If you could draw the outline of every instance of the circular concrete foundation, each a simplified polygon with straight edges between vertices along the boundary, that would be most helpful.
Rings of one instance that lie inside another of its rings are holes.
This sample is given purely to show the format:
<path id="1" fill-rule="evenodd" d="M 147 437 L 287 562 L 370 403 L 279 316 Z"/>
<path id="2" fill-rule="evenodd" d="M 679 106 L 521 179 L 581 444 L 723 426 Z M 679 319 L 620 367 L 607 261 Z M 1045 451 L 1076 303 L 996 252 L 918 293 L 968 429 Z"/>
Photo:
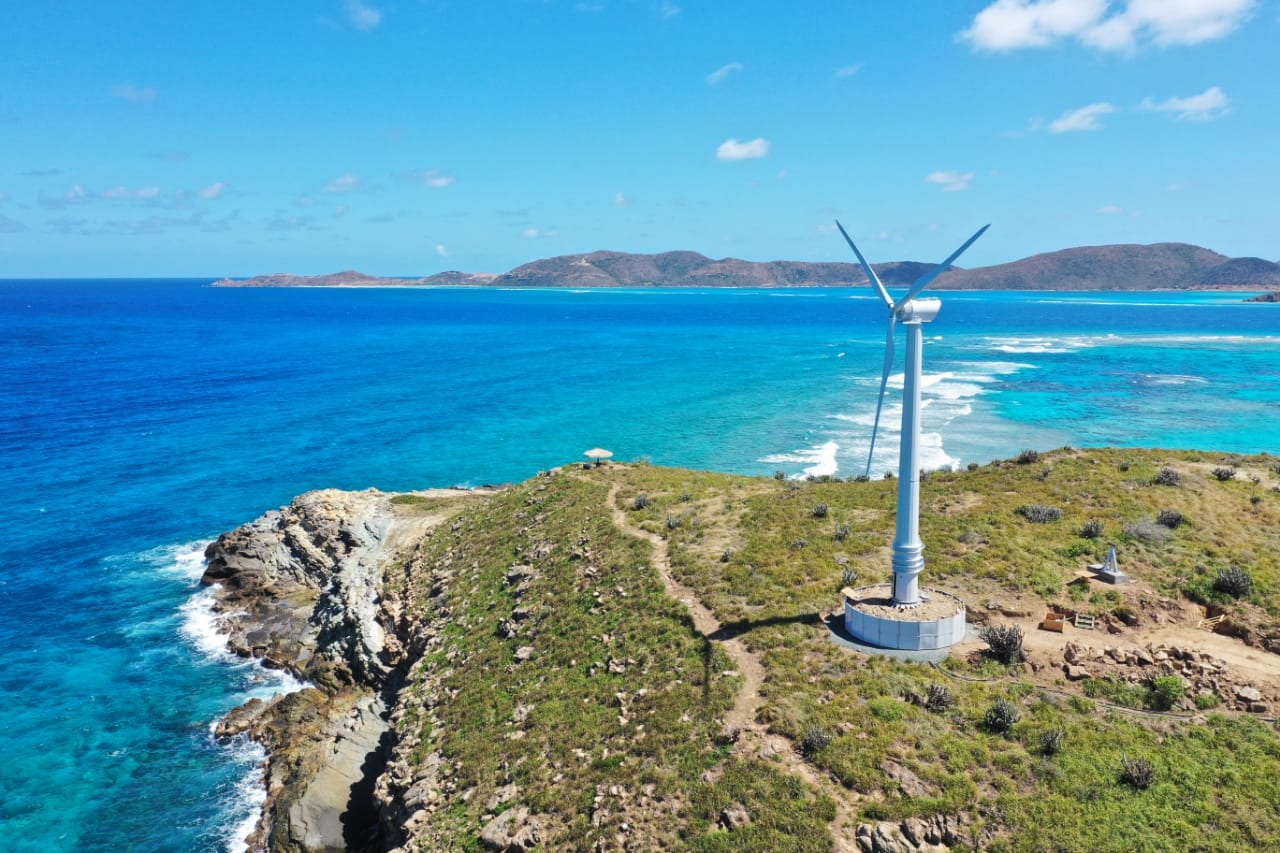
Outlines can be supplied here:
<path id="1" fill-rule="evenodd" d="M 856 640 L 881 648 L 907 650 L 924 650 L 945 648 L 960 642 L 965 636 L 965 605 L 957 596 L 935 590 L 921 590 L 928 599 L 922 606 L 906 609 L 896 609 L 892 599 L 892 585 L 886 583 L 844 590 L 845 610 L 845 630 Z"/>

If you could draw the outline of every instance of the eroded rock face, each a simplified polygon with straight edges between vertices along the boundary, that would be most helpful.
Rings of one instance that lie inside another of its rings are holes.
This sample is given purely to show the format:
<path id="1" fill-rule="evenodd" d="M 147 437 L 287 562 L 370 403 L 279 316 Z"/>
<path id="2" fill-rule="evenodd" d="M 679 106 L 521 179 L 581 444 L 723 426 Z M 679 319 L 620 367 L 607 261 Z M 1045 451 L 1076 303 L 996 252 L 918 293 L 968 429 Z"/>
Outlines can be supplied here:
<path id="1" fill-rule="evenodd" d="M 259 825 L 248 841 L 250 850 L 326 851 L 382 848 L 373 783 L 384 762 L 388 724 L 384 695 L 394 692 L 394 672 L 404 653 L 398 639 L 386 629 L 396 621 L 382 593 L 386 568 L 447 514 L 398 510 L 387 493 L 326 490 L 305 494 L 281 510 L 273 511 L 222 536 L 207 548 L 204 584 L 214 585 L 215 613 L 233 651 L 285 670 L 310 683 L 302 690 L 267 701 L 254 699 L 227 715 L 216 729 L 220 738 L 248 734 L 268 749 L 266 773 L 268 796 Z"/>
<path id="2" fill-rule="evenodd" d="M 379 620 L 379 596 L 388 542 L 397 520 L 389 502 L 391 496 L 377 491 L 355 492 L 324 490 L 304 494 L 282 510 L 269 512 L 256 520 L 221 536 L 205 550 L 208 566 L 202 581 L 215 585 L 220 625 L 230 633 L 229 646 L 238 654 L 262 658 L 267 665 L 288 669 L 297 676 L 326 684 L 332 679 L 375 686 L 383 684 L 392 664 L 384 658 L 386 634 Z"/>

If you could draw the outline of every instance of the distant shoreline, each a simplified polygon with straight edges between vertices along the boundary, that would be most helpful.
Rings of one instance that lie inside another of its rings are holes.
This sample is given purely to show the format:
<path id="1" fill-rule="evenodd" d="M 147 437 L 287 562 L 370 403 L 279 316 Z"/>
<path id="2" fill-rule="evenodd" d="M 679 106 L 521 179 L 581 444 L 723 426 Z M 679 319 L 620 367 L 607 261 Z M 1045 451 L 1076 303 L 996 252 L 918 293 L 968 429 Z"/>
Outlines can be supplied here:
<path id="1" fill-rule="evenodd" d="M 771 261 L 755 262 L 732 258 L 712 259 L 691 250 L 645 254 L 601 251 L 534 260 L 502 274 L 447 271 L 419 278 L 374 276 L 352 270 L 311 276 L 280 273 L 239 279 L 224 278 L 212 283 L 213 287 L 345 287 L 349 288 L 494 287 L 517 289 L 714 288 L 807 288 L 868 286 L 867 274 L 859 264 L 842 262 Z M 1229 258 L 1207 249 L 1180 242 L 1145 245 L 1115 245 L 1071 248 L 992 266 L 967 269 L 952 266 L 936 277 L 934 291 L 982 290 L 1005 291 L 1083 291 L 1255 292 L 1280 291 L 1280 263 L 1258 258 Z M 911 261 L 894 261 L 872 265 L 875 274 L 886 286 L 908 286 L 933 270 L 934 264 Z"/>

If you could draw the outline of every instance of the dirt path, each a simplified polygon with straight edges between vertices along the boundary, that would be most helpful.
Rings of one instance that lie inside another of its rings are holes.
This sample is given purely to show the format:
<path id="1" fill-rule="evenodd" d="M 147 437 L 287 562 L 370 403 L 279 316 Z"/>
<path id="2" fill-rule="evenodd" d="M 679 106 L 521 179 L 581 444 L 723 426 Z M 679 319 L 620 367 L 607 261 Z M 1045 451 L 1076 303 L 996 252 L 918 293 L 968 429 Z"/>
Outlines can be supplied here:
<path id="1" fill-rule="evenodd" d="M 606 499 L 614 525 L 627 534 L 648 542 L 652 547 L 651 563 L 667 593 L 687 608 L 697 631 L 718 644 L 733 661 L 743 681 L 733 707 L 725 716 L 725 731 L 737 731 L 735 753 L 744 758 L 752 757 L 776 763 L 786 772 L 800 777 L 812 786 L 833 799 L 836 804 L 836 815 L 829 827 L 834 852 L 847 853 L 858 850 L 853 835 L 858 822 L 848 804 L 853 795 L 828 776 L 822 774 L 801 758 L 794 744 L 785 737 L 771 733 L 756 719 L 761 701 L 760 689 L 767 673 L 759 657 L 746 648 L 740 639 L 717 637 L 722 625 L 698 599 L 692 590 L 680 583 L 672 576 L 667 543 L 663 537 L 632 525 L 624 510 L 617 505 L 618 483 L 612 483 Z"/>

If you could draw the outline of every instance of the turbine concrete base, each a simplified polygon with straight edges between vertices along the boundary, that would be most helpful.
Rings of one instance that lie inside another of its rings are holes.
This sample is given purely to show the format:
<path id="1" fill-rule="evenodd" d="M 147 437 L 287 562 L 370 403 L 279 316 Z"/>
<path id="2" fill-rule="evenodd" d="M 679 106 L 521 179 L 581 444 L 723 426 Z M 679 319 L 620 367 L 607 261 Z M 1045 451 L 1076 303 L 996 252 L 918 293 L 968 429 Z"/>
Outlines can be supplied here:
<path id="1" fill-rule="evenodd" d="M 928 601 L 919 607 L 899 610 L 893 604 L 891 583 L 842 590 L 845 603 L 845 628 L 849 635 L 861 642 L 882 648 L 905 650 L 926 650 L 946 648 L 964 640 L 966 611 L 963 601 L 953 595 L 935 590 L 925 590 Z"/>

